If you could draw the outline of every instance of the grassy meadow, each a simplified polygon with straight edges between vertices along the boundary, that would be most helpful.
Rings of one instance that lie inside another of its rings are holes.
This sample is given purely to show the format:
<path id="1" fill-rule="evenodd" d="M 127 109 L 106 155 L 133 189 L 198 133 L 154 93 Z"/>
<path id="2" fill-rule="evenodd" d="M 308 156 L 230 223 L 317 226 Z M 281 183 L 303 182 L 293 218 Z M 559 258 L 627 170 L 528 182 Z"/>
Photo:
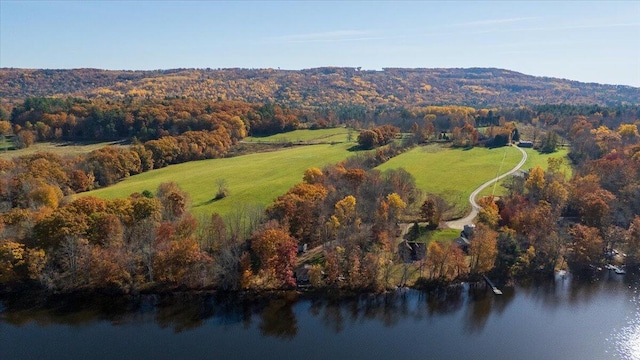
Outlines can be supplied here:
<path id="1" fill-rule="evenodd" d="M 90 152 L 104 147 L 109 145 L 116 146 L 126 146 L 121 144 L 121 142 L 107 142 L 83 144 L 81 143 L 70 143 L 62 142 L 64 143 L 50 142 L 42 142 L 40 143 L 35 143 L 27 148 L 6 150 L 1 146 L 2 150 L 0 153 L 0 158 L 7 159 L 44 152 L 53 153 L 62 156 L 75 156 L 89 153 Z"/>
<path id="2" fill-rule="evenodd" d="M 327 143 L 346 142 L 350 131 L 354 140 L 357 138 L 359 132 L 342 127 L 335 128 L 311 130 L 302 129 L 264 137 L 248 137 L 242 140 L 245 142 L 253 142 L 258 143 L 262 142 L 267 143 L 302 143 Z"/>
<path id="3" fill-rule="evenodd" d="M 523 149 L 528 153 L 528 158 L 521 170 L 527 170 L 539 165 L 546 171 L 548 168 L 547 158 L 564 158 L 564 164 L 560 171 L 564 171 L 567 178 L 571 177 L 572 171 L 568 156 L 569 148 L 561 148 L 553 153 L 547 154 L 543 154 L 534 149 L 527 148 Z M 479 195 L 481 197 L 491 195 L 501 196 L 507 193 L 507 189 L 501 185 L 505 181 L 509 179 L 507 178 L 500 180 L 494 187 L 493 185 L 483 190 Z"/>
<path id="4" fill-rule="evenodd" d="M 277 197 L 302 180 L 303 171 L 310 167 L 319 167 L 338 162 L 354 154 L 347 150 L 353 143 L 343 143 L 334 145 L 326 144 L 292 147 L 277 151 L 258 153 L 228 158 L 197 161 L 179 164 L 133 176 L 109 187 L 88 192 L 83 194 L 109 199 L 126 197 L 132 193 L 147 190 L 155 192 L 159 184 L 173 180 L 185 191 L 190 194 L 192 205 L 191 211 L 196 216 L 216 212 L 224 216 L 243 206 L 267 206 Z M 226 180 L 230 195 L 220 200 L 214 200 L 218 189 L 217 183 L 221 179 Z"/>
<path id="5" fill-rule="evenodd" d="M 193 214 L 199 215 L 217 212 L 224 216 L 244 206 L 267 206 L 278 196 L 300 181 L 304 170 L 310 167 L 320 167 L 340 161 L 356 153 L 347 150 L 356 143 L 347 141 L 349 130 L 344 128 L 314 130 L 300 130 L 264 137 L 248 137 L 243 141 L 251 143 L 273 143 L 298 142 L 312 145 L 290 147 L 275 151 L 256 153 L 228 158 L 198 161 L 175 165 L 130 177 L 112 186 L 82 194 L 110 199 L 125 197 L 133 193 L 148 190 L 154 193 L 160 183 L 173 181 L 190 194 Z M 506 172 L 518 163 L 521 158 L 520 152 L 510 146 L 496 149 L 474 148 L 469 150 L 453 149 L 437 144 L 432 144 L 415 148 L 390 160 L 377 168 L 381 171 L 403 167 L 415 177 L 417 186 L 424 191 L 439 194 L 455 205 L 452 216 L 462 216 L 468 209 L 467 197 L 479 185 L 500 173 Z M 75 145 L 63 146 L 51 143 L 42 143 L 25 151 L 50 151 L 61 154 L 70 154 L 87 152 L 108 144 Z M 546 168 L 546 159 L 550 156 L 566 156 L 567 149 L 547 156 L 528 148 L 529 159 L 523 168 L 527 169 L 539 164 Z M 226 181 L 230 195 L 224 199 L 214 200 L 220 180 Z M 496 194 L 500 195 L 504 188 L 496 185 Z M 490 187 L 482 193 L 488 195 L 494 190 Z M 353 138 L 358 136 L 354 131 Z"/>
<path id="6" fill-rule="evenodd" d="M 454 215 L 463 215 L 470 206 L 467 199 L 473 190 L 486 181 L 514 167 L 521 159 L 521 154 L 517 149 L 510 147 L 505 147 L 493 149 L 482 148 L 478 147 L 466 150 L 462 149 L 453 149 L 435 144 L 415 148 L 405 153 L 391 159 L 377 168 L 382 171 L 390 169 L 404 168 L 415 177 L 417 187 L 426 192 L 439 194 L 450 202 L 455 204 Z"/>
<path id="7" fill-rule="evenodd" d="M 460 230 L 456 229 L 444 229 L 428 230 L 424 227 L 420 227 L 418 236 L 411 241 L 429 243 L 432 241 L 440 241 L 446 243 L 448 243 L 460 236 Z M 411 233 L 412 229 L 409 230 Z"/>

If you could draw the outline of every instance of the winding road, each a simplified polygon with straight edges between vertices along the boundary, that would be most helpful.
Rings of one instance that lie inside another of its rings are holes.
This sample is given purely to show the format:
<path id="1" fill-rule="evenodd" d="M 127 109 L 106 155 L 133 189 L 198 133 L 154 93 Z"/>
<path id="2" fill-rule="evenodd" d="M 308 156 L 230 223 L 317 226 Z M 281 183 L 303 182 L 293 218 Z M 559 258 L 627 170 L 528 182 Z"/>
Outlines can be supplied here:
<path id="1" fill-rule="evenodd" d="M 528 156 L 526 152 L 520 147 L 516 147 L 522 154 L 523 156 L 521 160 L 513 169 L 486 182 L 481 185 L 472 192 L 469 197 L 469 201 L 472 207 L 471 211 L 466 217 L 459 219 L 445 222 L 446 226 L 449 228 L 462 230 L 465 225 L 471 225 L 474 219 L 477 215 L 480 207 L 475 200 L 479 193 L 489 186 L 503 178 L 513 174 L 521 168 L 527 160 Z"/>

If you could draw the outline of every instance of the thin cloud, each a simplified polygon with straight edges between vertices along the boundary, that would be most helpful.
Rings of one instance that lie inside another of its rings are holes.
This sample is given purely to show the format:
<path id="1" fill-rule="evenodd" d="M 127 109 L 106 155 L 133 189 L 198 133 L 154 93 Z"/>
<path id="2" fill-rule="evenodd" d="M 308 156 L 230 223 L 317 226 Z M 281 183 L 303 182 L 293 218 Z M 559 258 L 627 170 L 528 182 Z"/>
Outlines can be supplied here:
<path id="1" fill-rule="evenodd" d="M 286 35 L 272 38 L 272 40 L 288 42 L 310 42 L 333 41 L 342 41 L 352 39 L 366 38 L 367 35 L 371 35 L 371 31 L 351 30 L 337 30 L 335 31 L 330 31 L 314 33 L 296 34 Z"/>

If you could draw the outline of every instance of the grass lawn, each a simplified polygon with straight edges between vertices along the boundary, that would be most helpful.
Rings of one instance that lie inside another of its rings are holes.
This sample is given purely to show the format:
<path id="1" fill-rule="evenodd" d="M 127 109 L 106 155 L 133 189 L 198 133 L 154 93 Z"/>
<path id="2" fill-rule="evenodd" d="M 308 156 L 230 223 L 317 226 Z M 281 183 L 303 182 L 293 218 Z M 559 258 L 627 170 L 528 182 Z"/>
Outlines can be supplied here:
<path id="1" fill-rule="evenodd" d="M 469 150 L 457 149 L 452 149 L 436 144 L 431 144 L 424 146 L 418 147 L 391 159 L 377 168 L 382 171 L 390 169 L 404 168 L 415 177 L 417 187 L 426 192 L 439 194 L 456 206 L 453 215 L 461 216 L 470 209 L 468 198 L 472 191 L 486 181 L 513 168 L 521 159 L 521 154 L 517 149 L 510 147 L 491 149 L 477 147 Z"/>
<path id="2" fill-rule="evenodd" d="M 287 143 L 290 142 L 296 143 L 298 142 L 315 143 L 324 142 L 322 143 L 333 142 L 346 142 L 350 130 L 351 131 L 354 142 L 358 135 L 357 131 L 341 127 L 335 128 L 312 130 L 303 129 L 264 137 L 247 137 L 242 141 L 249 142 Z"/>
<path id="3" fill-rule="evenodd" d="M 124 180 L 112 186 L 81 194 L 109 199 L 126 197 L 132 193 L 147 190 L 155 192 L 160 183 L 174 181 L 184 190 L 190 194 L 192 205 L 191 212 L 196 216 L 209 214 L 216 212 L 224 216 L 244 206 L 267 206 L 277 197 L 302 180 L 304 170 L 310 167 L 319 167 L 338 162 L 354 154 L 347 150 L 353 144 L 345 143 L 334 145 L 327 144 L 292 147 L 277 151 L 259 153 L 227 158 L 197 161 L 174 165 L 134 176 Z M 213 200 L 218 190 L 216 182 L 220 179 L 226 180 L 230 195 L 220 200 Z"/>
<path id="4" fill-rule="evenodd" d="M 419 229 L 419 233 L 418 237 L 411 241 L 429 243 L 432 241 L 440 241 L 444 243 L 448 243 L 452 241 L 460 236 L 460 230 L 456 229 L 444 229 L 428 230 L 424 227 L 421 226 Z M 409 231 L 412 232 L 411 228 Z"/>
<path id="5" fill-rule="evenodd" d="M 556 158 L 560 157 L 564 159 L 564 163 L 561 169 L 566 174 L 567 178 L 570 178 L 572 174 L 572 170 L 568 156 L 569 148 L 561 148 L 556 152 L 548 154 L 543 154 L 533 149 L 528 148 L 524 150 L 528 153 L 528 158 L 525 164 L 523 165 L 522 170 L 527 170 L 539 165 L 546 171 L 548 168 L 547 158 Z M 501 196 L 507 193 L 507 189 L 501 185 L 504 181 L 509 179 L 505 178 L 497 183 L 483 190 L 479 195 L 479 197 L 491 195 Z"/>
<path id="6" fill-rule="evenodd" d="M 0 158 L 6 159 L 43 152 L 53 153 L 62 156 L 75 156 L 88 153 L 94 150 L 96 150 L 109 145 L 120 146 L 120 142 L 106 142 L 86 144 L 76 143 L 67 143 L 45 142 L 40 143 L 36 143 L 24 149 L 19 149 L 4 151 L 0 152 Z"/>

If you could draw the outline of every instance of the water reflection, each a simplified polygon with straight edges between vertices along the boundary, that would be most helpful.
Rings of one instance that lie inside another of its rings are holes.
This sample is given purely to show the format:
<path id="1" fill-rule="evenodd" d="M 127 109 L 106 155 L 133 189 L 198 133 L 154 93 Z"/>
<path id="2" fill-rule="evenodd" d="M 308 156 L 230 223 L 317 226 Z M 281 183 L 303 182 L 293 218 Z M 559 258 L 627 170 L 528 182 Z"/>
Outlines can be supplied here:
<path id="1" fill-rule="evenodd" d="M 339 337 L 343 334 L 352 334 L 354 329 L 373 328 L 404 328 L 409 324 L 418 324 L 414 331 L 440 331 L 444 326 L 453 332 L 459 331 L 458 339 L 480 338 L 496 331 L 495 323 L 506 317 L 511 323 L 503 319 L 504 331 L 521 328 L 525 324 L 519 319 L 532 312 L 553 319 L 562 315 L 569 323 L 576 311 L 582 308 L 597 309 L 595 313 L 586 315 L 592 325 L 620 315 L 620 305 L 611 311 L 610 301 L 631 298 L 634 311 L 620 326 L 601 330 L 612 345 L 609 351 L 619 358 L 640 358 L 640 301 L 636 292 L 637 280 L 634 276 L 620 276 L 604 271 L 593 277 L 576 277 L 568 276 L 530 282 L 515 287 L 504 287 L 502 296 L 495 296 L 483 284 L 473 285 L 465 284 L 427 292 L 404 290 L 382 295 L 364 295 L 348 297 L 312 297 L 289 292 L 257 300 L 230 295 L 198 294 L 147 295 L 127 298 L 101 297 L 55 297 L 49 298 L 9 296 L 2 299 L 0 310 L 0 325 L 7 324 L 20 328 L 32 323 L 40 327 L 54 327 L 60 325 L 78 328 L 106 322 L 113 327 L 146 324 L 177 333 L 196 333 L 204 328 L 221 326 L 239 330 L 241 334 L 256 332 L 262 337 L 291 343 L 298 337 L 308 336 L 309 328 Z M 526 326 L 537 331 L 534 336 L 547 336 L 549 324 L 533 315 Z M 572 329 L 567 325 L 564 335 Z M 560 320 L 555 327 L 565 325 Z"/>
<path id="2" fill-rule="evenodd" d="M 464 319 L 464 330 L 471 334 L 482 332 L 493 312 L 499 314 L 503 312 L 514 298 L 514 289 L 507 287 L 502 289 L 504 295 L 500 296 L 496 296 L 485 288 L 487 287 L 482 285 L 480 286 L 471 286 L 468 292 L 469 296 Z"/>
<path id="3" fill-rule="evenodd" d="M 281 338 L 292 338 L 296 335 L 298 330 L 296 317 L 293 311 L 292 307 L 295 303 L 295 297 L 290 295 L 280 298 L 271 300 L 265 308 L 260 313 L 261 322 L 259 326 L 262 334 L 266 336 L 273 336 Z"/>
<path id="4" fill-rule="evenodd" d="M 3 309 L 0 315 L 0 321 L 16 326 L 34 323 L 39 326 L 62 325 L 76 327 L 104 321 L 116 326 L 128 324 L 154 322 L 159 328 L 170 329 L 176 333 L 196 329 L 209 322 L 220 325 L 241 324 L 246 329 L 250 328 L 254 318 L 262 335 L 285 339 L 296 337 L 298 324 L 294 306 L 300 302 L 297 293 L 285 293 L 268 299 L 251 300 L 235 296 L 219 296 L 208 294 L 145 295 L 136 297 L 52 297 L 44 300 L 33 296 L 9 296 L 2 299 Z M 323 297 L 303 300 L 308 306 L 308 313 L 319 319 L 326 329 L 339 334 L 347 325 L 371 321 L 378 322 L 385 327 L 393 327 L 407 318 L 422 319 L 457 312 L 464 308 L 471 313 L 467 320 L 471 329 L 480 330 L 492 311 L 501 311 L 512 296 L 507 294 L 498 301 L 483 287 L 472 287 L 460 285 L 425 293 L 407 289 L 383 295 L 363 295 L 344 298 Z"/>

